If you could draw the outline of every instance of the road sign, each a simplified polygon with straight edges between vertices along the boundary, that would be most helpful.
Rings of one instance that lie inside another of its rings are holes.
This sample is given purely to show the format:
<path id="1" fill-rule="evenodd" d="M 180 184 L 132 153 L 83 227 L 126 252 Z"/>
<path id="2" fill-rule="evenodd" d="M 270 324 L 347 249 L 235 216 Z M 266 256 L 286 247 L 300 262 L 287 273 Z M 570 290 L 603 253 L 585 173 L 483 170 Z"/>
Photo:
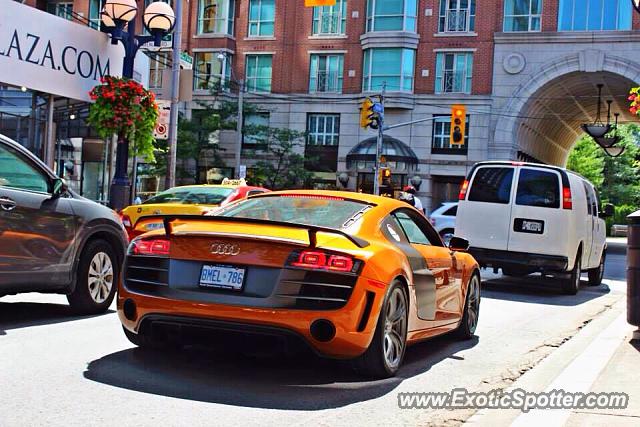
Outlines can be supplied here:
<path id="1" fill-rule="evenodd" d="M 171 102 L 166 100 L 156 100 L 159 110 L 159 114 L 154 131 L 154 138 L 159 139 L 168 139 L 169 120 L 171 107 Z"/>
<path id="2" fill-rule="evenodd" d="M 181 52 L 180 55 L 180 65 L 182 69 L 184 69 L 191 70 L 193 65 L 193 57 L 189 55 L 189 54 L 185 52 Z"/>

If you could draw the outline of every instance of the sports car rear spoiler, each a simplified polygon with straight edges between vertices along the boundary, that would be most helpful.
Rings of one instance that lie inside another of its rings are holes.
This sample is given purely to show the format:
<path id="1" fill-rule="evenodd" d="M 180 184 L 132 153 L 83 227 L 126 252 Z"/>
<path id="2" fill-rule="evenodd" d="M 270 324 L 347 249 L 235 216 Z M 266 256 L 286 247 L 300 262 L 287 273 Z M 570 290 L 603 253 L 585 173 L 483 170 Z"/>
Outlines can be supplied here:
<path id="1" fill-rule="evenodd" d="M 164 228 L 167 236 L 171 235 L 173 231 L 171 222 L 175 220 L 190 220 L 233 223 L 254 224 L 280 226 L 284 227 L 300 229 L 307 229 L 309 236 L 309 241 L 310 247 L 316 247 L 317 243 L 317 233 L 322 232 L 341 235 L 346 238 L 355 245 L 360 248 L 364 248 L 369 246 L 369 242 L 359 237 L 347 233 L 339 229 L 312 225 L 300 224 L 280 221 L 246 218 L 215 216 L 191 215 L 168 215 L 163 217 Z"/>

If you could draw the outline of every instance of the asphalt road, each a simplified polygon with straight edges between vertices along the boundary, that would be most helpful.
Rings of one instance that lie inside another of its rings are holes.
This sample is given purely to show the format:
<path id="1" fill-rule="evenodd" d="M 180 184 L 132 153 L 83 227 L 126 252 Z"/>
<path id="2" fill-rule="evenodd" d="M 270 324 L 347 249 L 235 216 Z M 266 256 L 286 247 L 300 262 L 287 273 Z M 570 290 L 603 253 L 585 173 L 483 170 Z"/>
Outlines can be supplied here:
<path id="1" fill-rule="evenodd" d="M 332 425 L 393 425 L 458 424 L 472 413 L 399 409 L 397 403 L 398 392 L 448 391 L 459 386 L 475 391 L 507 386 L 561 345 L 587 323 L 609 309 L 626 295 L 624 255 L 612 255 L 607 259 L 606 283 L 596 288 L 586 286 L 586 277 L 578 296 L 563 296 L 554 281 L 534 276 L 523 280 L 508 279 L 486 272 L 483 283 L 480 322 L 475 339 L 463 343 L 447 335 L 409 348 L 404 366 L 395 379 L 367 382 L 356 376 L 344 364 L 308 356 L 296 359 L 285 359 L 280 355 L 239 355 L 231 348 L 210 349 L 191 347 L 178 353 L 150 354 L 135 348 L 124 337 L 115 312 L 93 317 L 73 317 L 69 311 L 64 296 L 29 294 L 5 297 L 0 300 L 0 426 L 177 425 Z"/>

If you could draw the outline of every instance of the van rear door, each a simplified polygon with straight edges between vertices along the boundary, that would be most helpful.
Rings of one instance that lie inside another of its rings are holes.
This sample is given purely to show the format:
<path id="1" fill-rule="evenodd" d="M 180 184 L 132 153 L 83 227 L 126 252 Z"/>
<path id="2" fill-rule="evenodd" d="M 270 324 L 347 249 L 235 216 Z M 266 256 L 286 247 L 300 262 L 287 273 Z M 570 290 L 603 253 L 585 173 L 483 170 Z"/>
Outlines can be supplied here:
<path id="1" fill-rule="evenodd" d="M 517 185 L 514 203 L 513 202 L 508 250 L 513 252 L 542 253 L 552 255 L 563 255 L 567 237 L 565 215 L 562 204 L 562 179 L 559 171 L 522 165 L 517 174 Z"/>
<path id="2" fill-rule="evenodd" d="M 509 234 L 509 227 L 511 216 L 511 208 L 510 201 L 512 197 L 513 183 L 516 167 L 509 165 L 487 165 L 477 167 L 472 175 L 465 200 L 460 200 L 457 214 L 455 235 L 468 239 L 472 247 L 499 250 L 507 250 Z"/>

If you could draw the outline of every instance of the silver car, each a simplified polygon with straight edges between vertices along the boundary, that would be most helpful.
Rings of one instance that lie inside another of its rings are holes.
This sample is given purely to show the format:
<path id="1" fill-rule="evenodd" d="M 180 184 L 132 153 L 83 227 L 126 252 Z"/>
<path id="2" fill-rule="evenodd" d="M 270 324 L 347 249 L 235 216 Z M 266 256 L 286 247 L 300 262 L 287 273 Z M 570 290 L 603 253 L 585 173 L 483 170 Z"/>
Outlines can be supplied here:
<path id="1" fill-rule="evenodd" d="M 114 297 L 127 240 L 124 228 L 119 217 L 113 210 L 77 195 L 39 159 L 19 144 L 0 134 L 0 296 L 25 292 L 65 293 L 71 306 L 78 313 L 98 313 L 106 311 Z"/>

